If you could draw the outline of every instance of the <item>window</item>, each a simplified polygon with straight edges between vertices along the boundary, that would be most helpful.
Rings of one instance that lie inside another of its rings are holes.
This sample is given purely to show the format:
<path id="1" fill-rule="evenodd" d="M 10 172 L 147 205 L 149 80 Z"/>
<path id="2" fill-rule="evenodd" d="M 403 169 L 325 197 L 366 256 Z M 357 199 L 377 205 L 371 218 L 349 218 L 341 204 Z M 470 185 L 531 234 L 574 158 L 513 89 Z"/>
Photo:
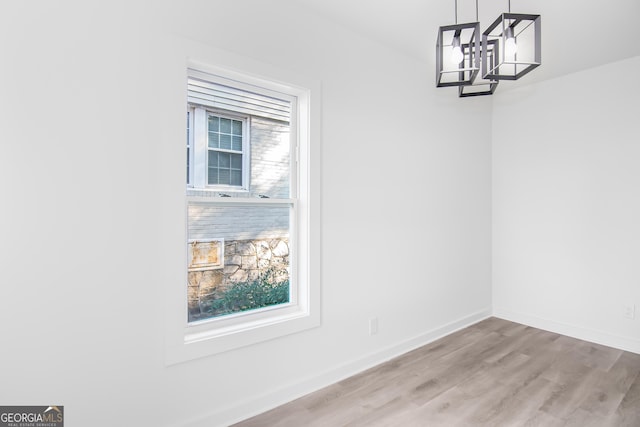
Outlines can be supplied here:
<path id="1" fill-rule="evenodd" d="M 207 145 L 208 152 L 207 161 L 208 168 L 207 181 L 208 185 L 224 185 L 238 187 L 242 187 L 243 183 L 242 177 L 243 167 L 243 130 L 246 120 L 236 120 L 211 114 L 207 114 L 207 128 L 208 132 Z"/>
<path id="2" fill-rule="evenodd" d="M 311 256 L 311 216 L 310 200 L 311 185 L 309 124 L 310 90 L 219 69 L 213 72 L 189 69 L 187 87 L 186 238 L 182 309 L 183 328 L 169 328 L 176 332 L 168 343 L 168 359 L 171 363 L 222 351 L 319 325 L 319 290 L 311 275 L 312 266 L 318 263 Z"/>
<path id="3" fill-rule="evenodd" d="M 191 143 L 194 147 L 193 154 L 187 156 L 187 187 L 214 190 L 222 190 L 237 191 L 248 190 L 249 180 L 248 168 L 250 147 L 249 142 L 249 117 L 234 115 L 230 112 L 223 112 L 195 104 L 190 104 L 187 113 L 188 117 L 187 130 L 188 152 L 191 152 Z M 192 170 L 195 176 L 191 177 Z"/>
<path id="4" fill-rule="evenodd" d="M 218 76 L 192 71 L 188 83 L 189 91 L 187 113 L 194 120 L 188 124 L 188 141 L 194 140 L 193 159 L 188 159 L 187 172 L 193 169 L 195 177 L 193 185 L 187 184 L 188 190 L 188 319 L 190 323 L 283 305 L 296 305 L 297 279 L 291 274 L 297 256 L 293 251 L 296 232 L 292 227 L 297 207 L 296 181 L 296 162 L 291 161 L 298 142 L 291 136 L 291 111 L 296 102 L 295 97 L 257 87 L 243 88 Z M 217 258 L 222 258 L 223 262 L 208 262 Z"/>

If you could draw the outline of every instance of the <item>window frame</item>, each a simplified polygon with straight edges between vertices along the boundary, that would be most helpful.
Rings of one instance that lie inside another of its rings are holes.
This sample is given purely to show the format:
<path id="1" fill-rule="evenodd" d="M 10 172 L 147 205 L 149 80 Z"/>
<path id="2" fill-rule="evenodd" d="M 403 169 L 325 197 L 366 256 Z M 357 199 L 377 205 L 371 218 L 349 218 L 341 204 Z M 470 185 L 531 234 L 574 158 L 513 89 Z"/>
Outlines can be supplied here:
<path id="1" fill-rule="evenodd" d="M 207 139 L 206 164 L 206 186 L 212 188 L 216 189 L 239 190 L 237 189 L 248 191 L 250 187 L 250 170 L 249 172 L 250 163 L 248 159 L 250 155 L 251 149 L 250 137 L 249 133 L 250 127 L 250 117 L 235 117 L 229 114 L 216 113 L 210 110 L 206 111 L 207 132 L 211 132 L 208 128 L 208 122 L 210 115 L 221 119 L 223 118 L 241 122 L 242 129 L 241 142 L 241 151 L 231 149 L 229 150 L 218 148 L 211 148 L 208 143 L 208 136 Z M 211 167 L 209 163 L 209 153 L 212 151 L 219 153 L 240 154 L 242 167 L 241 174 L 241 181 L 240 185 L 226 184 L 210 184 L 209 174 Z"/>
<path id="2" fill-rule="evenodd" d="M 293 257 L 290 261 L 291 275 L 295 275 L 298 285 L 290 294 L 290 303 L 241 313 L 189 323 L 187 313 L 187 266 L 185 249 L 181 268 L 183 273 L 181 282 L 171 284 L 167 293 L 167 303 L 170 308 L 170 314 L 167 318 L 166 363 L 170 365 L 235 349 L 320 326 L 320 290 L 319 267 L 320 263 L 319 200 L 319 82 L 268 69 L 267 78 L 190 60 L 186 67 L 211 74 L 231 82 L 239 89 L 262 90 L 266 93 L 290 96 L 293 101 L 290 128 L 291 198 L 287 199 L 217 198 L 216 203 L 231 205 L 261 204 L 289 206 L 292 211 L 290 218 L 290 250 Z M 183 243 L 187 241 L 187 209 L 189 203 L 206 203 L 211 201 L 211 197 L 191 195 L 184 195 L 184 209 L 185 227 Z M 250 167 L 244 169 L 251 176 Z"/>

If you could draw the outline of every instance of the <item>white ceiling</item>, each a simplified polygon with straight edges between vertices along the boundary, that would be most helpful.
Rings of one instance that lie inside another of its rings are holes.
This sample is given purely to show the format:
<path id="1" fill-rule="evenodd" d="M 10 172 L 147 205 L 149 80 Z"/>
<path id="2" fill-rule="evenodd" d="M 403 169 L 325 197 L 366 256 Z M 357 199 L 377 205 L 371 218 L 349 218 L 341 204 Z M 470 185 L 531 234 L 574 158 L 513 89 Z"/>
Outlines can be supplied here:
<path id="1" fill-rule="evenodd" d="M 511 0 L 512 13 L 540 14 L 542 22 L 542 66 L 522 79 L 532 82 L 550 78 L 634 56 L 640 55 L 640 0 Z M 299 0 L 295 2 L 328 19 L 345 26 L 369 38 L 374 39 L 421 61 L 433 64 L 435 56 L 435 44 L 438 27 L 455 23 L 455 0 Z M 503 12 L 507 12 L 509 0 L 478 0 L 481 30 L 485 29 Z M 458 23 L 475 21 L 476 0 L 458 0 Z M 630 70 L 630 83 L 638 76 L 638 70 Z M 603 76 L 603 85 L 609 76 Z"/>

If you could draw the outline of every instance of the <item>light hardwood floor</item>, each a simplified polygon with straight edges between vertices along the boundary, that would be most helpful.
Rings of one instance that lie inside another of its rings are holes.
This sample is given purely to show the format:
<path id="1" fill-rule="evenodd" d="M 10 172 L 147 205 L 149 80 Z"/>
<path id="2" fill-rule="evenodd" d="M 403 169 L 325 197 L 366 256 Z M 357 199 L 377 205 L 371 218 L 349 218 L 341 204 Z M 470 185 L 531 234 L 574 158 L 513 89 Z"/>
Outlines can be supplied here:
<path id="1" fill-rule="evenodd" d="M 640 355 L 619 350 L 495 318 L 490 318 L 347 379 L 235 425 L 239 427 L 262 426 L 323 427 L 346 426 L 513 426 L 640 427 Z"/>

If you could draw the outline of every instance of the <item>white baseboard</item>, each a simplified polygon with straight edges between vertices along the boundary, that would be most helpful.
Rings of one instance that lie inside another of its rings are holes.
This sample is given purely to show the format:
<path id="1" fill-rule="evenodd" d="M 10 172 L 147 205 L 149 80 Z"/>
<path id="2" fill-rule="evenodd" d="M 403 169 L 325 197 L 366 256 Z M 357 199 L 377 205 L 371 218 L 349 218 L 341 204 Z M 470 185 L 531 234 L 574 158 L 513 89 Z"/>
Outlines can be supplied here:
<path id="1" fill-rule="evenodd" d="M 212 412 L 201 418 L 184 423 L 182 427 L 220 427 L 229 425 L 271 409 L 337 382 L 424 345 L 492 316 L 491 308 L 487 308 L 436 328 L 413 338 L 375 352 L 358 359 L 330 369 L 324 372 L 258 396 L 254 396 L 235 406 Z"/>
<path id="2" fill-rule="evenodd" d="M 547 319 L 541 318 L 527 314 L 514 312 L 498 308 L 494 308 L 493 313 L 495 317 L 560 334 L 622 350 L 640 354 L 640 340 L 618 336 L 605 332 Z"/>

